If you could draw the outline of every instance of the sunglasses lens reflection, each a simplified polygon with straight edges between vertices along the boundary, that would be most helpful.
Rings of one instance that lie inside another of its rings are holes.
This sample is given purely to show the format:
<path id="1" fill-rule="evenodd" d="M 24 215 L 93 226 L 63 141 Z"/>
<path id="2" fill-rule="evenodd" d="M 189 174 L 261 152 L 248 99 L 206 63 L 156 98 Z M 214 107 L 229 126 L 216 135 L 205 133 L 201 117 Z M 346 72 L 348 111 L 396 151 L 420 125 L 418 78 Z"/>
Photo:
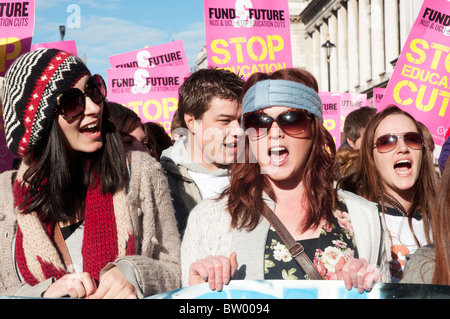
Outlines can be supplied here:
<path id="1" fill-rule="evenodd" d="M 84 110 L 85 105 L 85 101 L 84 94 L 80 90 L 76 89 L 72 89 L 62 95 L 60 100 L 60 104 L 61 110 L 64 116 L 68 118 L 72 118 L 80 115 Z"/>
<path id="2" fill-rule="evenodd" d="M 281 129 L 287 134 L 291 136 L 299 135 L 303 133 L 307 126 L 307 113 L 300 110 L 290 110 L 279 115 L 276 120 L 271 117 L 263 112 L 253 113 L 246 115 L 244 119 L 244 126 L 247 132 L 250 137 L 259 137 L 265 134 L 269 130 L 272 125 L 273 121 L 277 122 Z"/>
<path id="3" fill-rule="evenodd" d="M 306 128 L 307 124 L 307 114 L 303 112 L 293 111 L 284 113 L 281 117 L 278 118 L 278 122 L 280 126 L 285 133 L 289 135 L 298 135 L 304 132 Z"/>
<path id="4" fill-rule="evenodd" d="M 59 105 L 61 112 L 66 119 L 73 119 L 79 116 L 84 112 L 85 108 L 85 95 L 91 98 L 94 103 L 99 104 L 105 100 L 106 96 L 106 85 L 103 79 L 100 75 L 94 75 L 87 80 L 85 89 L 86 93 L 84 93 L 80 90 L 76 88 L 73 88 L 62 94 L 59 98 Z"/>
<path id="5" fill-rule="evenodd" d="M 399 137 L 396 135 L 390 134 L 388 135 L 383 135 L 377 139 L 376 144 L 377 149 L 380 153 L 384 153 L 392 151 L 397 146 Z M 408 147 L 415 150 L 420 150 L 422 147 L 422 137 L 419 133 L 413 132 L 408 132 L 403 135 L 403 139 Z"/>
<path id="6" fill-rule="evenodd" d="M 422 136 L 418 133 L 410 132 L 412 133 L 406 133 L 404 136 L 405 143 L 411 148 L 416 150 L 420 150 L 422 147 Z"/>

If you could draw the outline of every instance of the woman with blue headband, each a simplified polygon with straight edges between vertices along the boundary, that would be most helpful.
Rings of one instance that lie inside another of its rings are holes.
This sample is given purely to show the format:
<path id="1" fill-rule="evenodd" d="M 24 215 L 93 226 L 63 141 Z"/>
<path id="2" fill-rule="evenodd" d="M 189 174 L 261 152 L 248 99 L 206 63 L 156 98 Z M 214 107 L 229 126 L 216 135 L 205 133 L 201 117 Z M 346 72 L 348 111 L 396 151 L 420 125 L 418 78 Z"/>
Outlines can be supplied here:
<path id="1" fill-rule="evenodd" d="M 270 74 L 256 73 L 247 80 L 243 92 L 243 113 L 242 124 L 246 134 L 245 155 L 230 167 L 231 174 L 230 185 L 219 199 L 201 202 L 191 213 L 182 244 L 182 278 L 184 286 L 208 282 L 211 289 L 219 290 L 232 279 L 268 280 L 273 279 L 312 279 L 343 280 L 348 290 L 355 286 L 359 291 L 370 290 L 375 282 L 381 281 L 380 271 L 376 266 L 380 254 L 381 231 L 376 205 L 354 194 L 335 190 L 333 186 L 333 167 L 335 147 L 332 137 L 323 126 L 322 107 L 316 80 L 309 72 L 298 69 L 283 69 Z M 286 233 L 291 235 L 292 244 L 284 237 Z"/>

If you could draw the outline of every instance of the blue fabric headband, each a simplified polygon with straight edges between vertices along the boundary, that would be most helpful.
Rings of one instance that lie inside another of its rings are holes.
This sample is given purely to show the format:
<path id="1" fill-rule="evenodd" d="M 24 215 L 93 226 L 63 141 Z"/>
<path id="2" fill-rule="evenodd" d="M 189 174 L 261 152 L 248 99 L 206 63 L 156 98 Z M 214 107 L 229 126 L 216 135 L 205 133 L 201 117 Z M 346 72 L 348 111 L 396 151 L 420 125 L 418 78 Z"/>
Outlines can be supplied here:
<path id="1" fill-rule="evenodd" d="M 258 82 L 247 91 L 243 99 L 243 114 L 249 113 L 273 106 L 284 106 L 308 111 L 323 123 L 322 108 L 322 103 L 320 98 L 316 91 L 306 86 L 296 82 L 284 80 L 264 80 Z"/>

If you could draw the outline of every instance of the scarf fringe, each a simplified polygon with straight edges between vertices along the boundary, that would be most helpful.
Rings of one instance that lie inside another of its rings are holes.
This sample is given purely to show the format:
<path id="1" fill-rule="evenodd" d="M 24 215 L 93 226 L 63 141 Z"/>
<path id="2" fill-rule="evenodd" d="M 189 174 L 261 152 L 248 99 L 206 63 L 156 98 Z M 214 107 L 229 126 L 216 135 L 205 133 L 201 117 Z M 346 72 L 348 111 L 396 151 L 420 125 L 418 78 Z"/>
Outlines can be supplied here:
<path id="1" fill-rule="evenodd" d="M 99 183 L 95 187 L 89 189 L 86 196 L 85 215 L 85 224 L 82 251 L 84 271 L 89 273 L 94 279 L 99 280 L 100 271 L 110 262 L 114 262 L 117 258 L 134 254 L 136 250 L 130 214 L 126 198 L 125 190 L 121 190 L 114 195 L 108 194 L 101 194 Z M 25 185 L 21 188 L 23 174 L 26 170 L 26 166 L 22 163 L 17 175 L 14 185 L 15 206 L 18 224 L 16 240 L 16 260 L 20 272 L 23 278 L 28 284 L 33 285 L 52 277 L 58 279 L 65 275 L 68 271 L 62 260 L 61 256 L 53 239 L 53 223 L 44 224 L 36 213 L 25 214 L 18 209 L 24 198 L 23 193 L 26 189 Z"/>

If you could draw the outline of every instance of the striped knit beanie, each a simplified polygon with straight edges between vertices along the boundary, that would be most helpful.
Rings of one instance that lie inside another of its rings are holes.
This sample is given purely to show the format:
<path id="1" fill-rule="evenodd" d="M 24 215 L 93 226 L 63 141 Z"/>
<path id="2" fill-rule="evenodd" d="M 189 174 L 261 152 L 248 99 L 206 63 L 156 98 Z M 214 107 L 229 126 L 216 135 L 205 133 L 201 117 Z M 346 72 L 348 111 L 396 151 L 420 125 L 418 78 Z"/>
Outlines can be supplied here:
<path id="1" fill-rule="evenodd" d="M 51 128 L 55 109 L 57 105 L 56 99 L 62 93 L 74 87 L 81 78 L 90 73 L 84 63 L 76 56 L 66 52 L 55 49 L 38 49 L 24 54 L 15 61 L 8 70 L 5 76 L 1 99 L 3 103 L 5 132 L 8 147 L 13 154 L 21 157 L 29 154 L 42 138 L 47 137 Z"/>

